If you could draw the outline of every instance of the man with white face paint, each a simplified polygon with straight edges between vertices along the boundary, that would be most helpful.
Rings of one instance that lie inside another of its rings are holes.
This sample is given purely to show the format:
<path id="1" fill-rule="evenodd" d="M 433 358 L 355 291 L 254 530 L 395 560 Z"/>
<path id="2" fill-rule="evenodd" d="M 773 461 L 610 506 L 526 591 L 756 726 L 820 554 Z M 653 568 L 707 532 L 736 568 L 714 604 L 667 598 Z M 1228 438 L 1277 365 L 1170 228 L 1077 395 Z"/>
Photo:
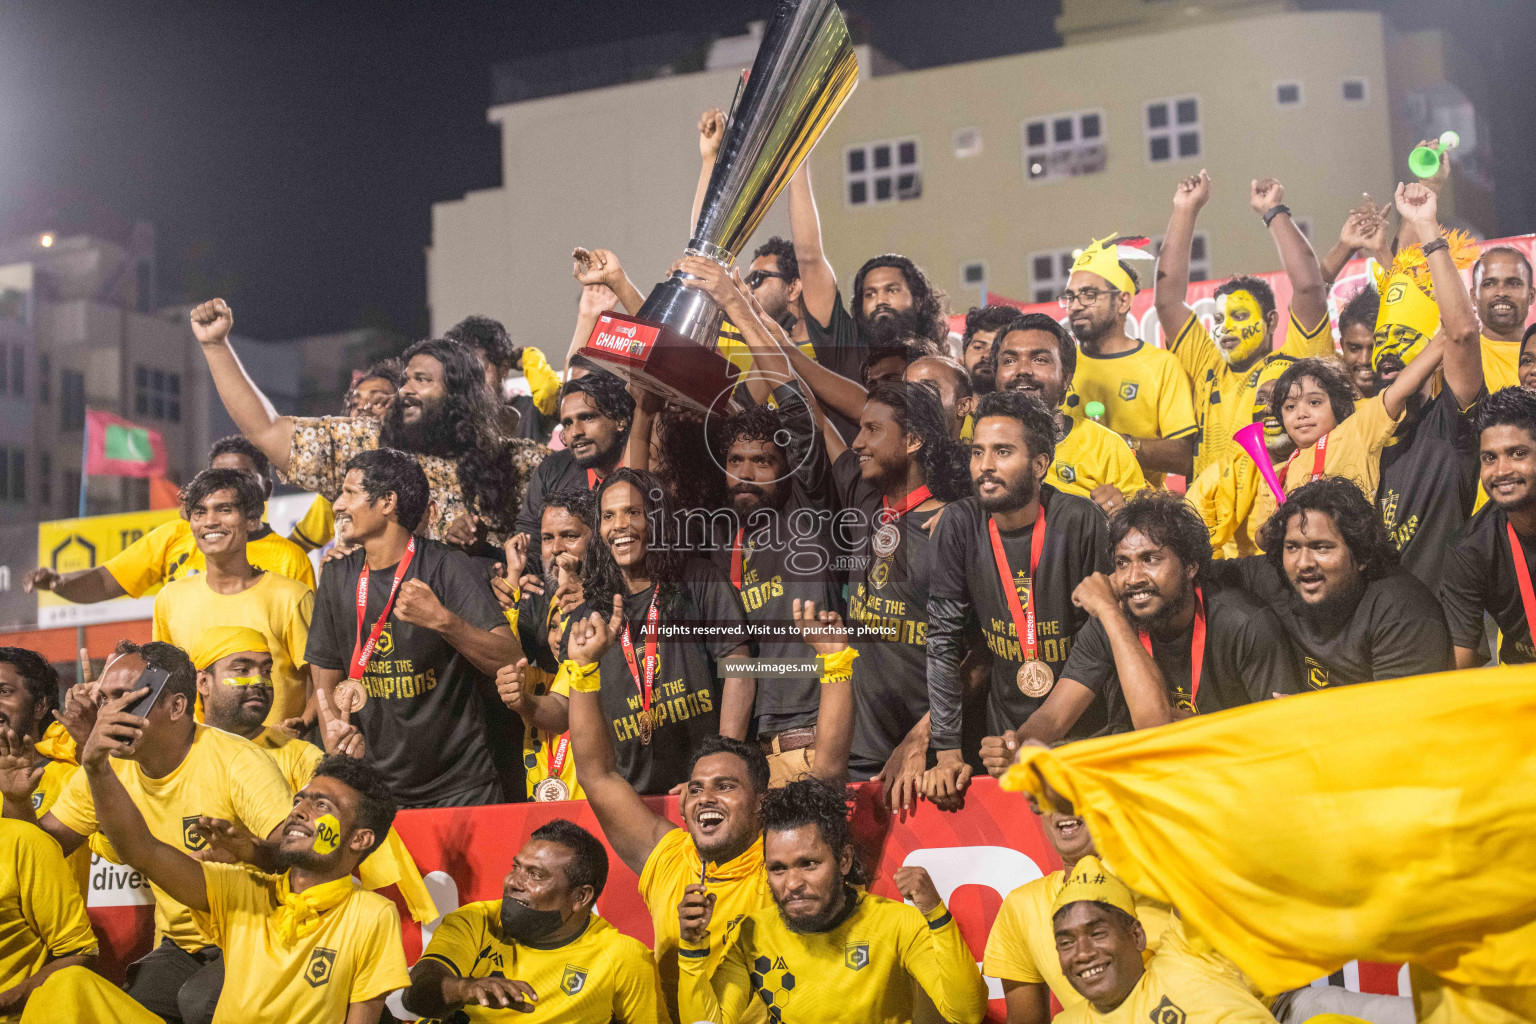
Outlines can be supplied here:
<path id="1" fill-rule="evenodd" d="M 1278 318 L 1273 292 L 1265 282 L 1252 276 L 1236 276 L 1217 289 L 1215 322 L 1208 332 L 1185 300 L 1189 281 L 1189 251 L 1198 212 L 1209 199 L 1211 183 L 1207 172 L 1181 180 L 1174 196 L 1174 212 L 1167 229 L 1156 277 L 1155 304 L 1167 346 L 1192 379 L 1199 432 L 1192 471 L 1197 476 L 1228 451 L 1232 434 L 1249 423 L 1261 371 L 1275 357 L 1327 356 L 1333 353 L 1322 274 L 1314 252 L 1289 215 L 1282 184 L 1270 177 L 1250 183 L 1249 202 L 1274 239 L 1293 289 L 1284 344 L 1276 351 L 1273 344 Z"/>

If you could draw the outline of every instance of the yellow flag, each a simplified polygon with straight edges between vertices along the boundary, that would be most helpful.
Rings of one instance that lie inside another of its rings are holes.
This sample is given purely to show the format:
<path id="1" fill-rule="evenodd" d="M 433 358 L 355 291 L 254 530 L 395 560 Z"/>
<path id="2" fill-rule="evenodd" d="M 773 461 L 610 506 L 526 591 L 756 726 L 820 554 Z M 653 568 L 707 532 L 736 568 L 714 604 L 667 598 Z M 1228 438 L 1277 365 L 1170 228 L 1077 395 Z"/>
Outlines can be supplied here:
<path id="1" fill-rule="evenodd" d="M 1027 748 L 1002 784 L 1046 799 L 1040 776 L 1087 820 L 1103 862 L 1134 890 L 1177 907 L 1188 932 L 1228 956 L 1267 994 L 1308 984 L 1353 959 L 1412 963 L 1458 986 L 1536 986 L 1536 869 L 1536 665 L 1464 671 L 1353 686 L 1263 702 L 1150 730 L 1072 744 L 1055 750 Z"/>

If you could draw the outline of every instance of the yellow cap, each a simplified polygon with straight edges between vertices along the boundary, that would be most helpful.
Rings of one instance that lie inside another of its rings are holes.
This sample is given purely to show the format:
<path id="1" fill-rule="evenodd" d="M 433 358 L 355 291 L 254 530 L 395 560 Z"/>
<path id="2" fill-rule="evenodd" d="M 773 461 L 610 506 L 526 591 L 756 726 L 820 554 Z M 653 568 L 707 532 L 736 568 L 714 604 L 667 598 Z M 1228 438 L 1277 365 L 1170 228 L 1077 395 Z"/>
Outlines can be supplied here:
<path id="1" fill-rule="evenodd" d="M 1052 906 L 1053 915 L 1070 904 L 1085 901 L 1100 903 L 1115 907 L 1134 917 L 1136 912 L 1133 894 L 1127 886 L 1107 871 L 1097 857 L 1090 855 L 1084 857 L 1078 862 Z"/>
<path id="2" fill-rule="evenodd" d="M 1440 326 L 1440 312 L 1434 297 L 1434 287 L 1427 260 L 1419 245 L 1400 250 L 1387 271 L 1372 264 L 1373 275 L 1381 300 L 1376 329 L 1376 345 L 1372 355 L 1373 368 L 1378 368 L 1384 355 L 1396 355 L 1406 366 L 1423 350 Z M 1464 269 L 1474 263 L 1479 253 L 1476 244 L 1465 232 L 1452 231 L 1444 235 L 1457 269 Z"/>
<path id="3" fill-rule="evenodd" d="M 228 626 L 211 628 L 204 631 L 197 644 L 189 654 L 197 670 L 205 670 L 221 659 L 237 653 L 246 652 L 270 653 L 270 647 L 264 635 L 253 628 Z"/>
<path id="4" fill-rule="evenodd" d="M 1272 357 L 1263 365 L 1254 381 L 1255 390 L 1272 381 L 1277 381 L 1296 361 L 1289 356 L 1277 355 Z"/>
<path id="5" fill-rule="evenodd" d="M 1083 271 L 1098 275 L 1120 290 L 1134 296 L 1139 290 L 1131 277 L 1120 265 L 1121 259 L 1152 259 L 1151 254 L 1140 248 L 1147 240 L 1143 238 L 1129 238 L 1113 235 L 1101 240 L 1096 239 L 1078 255 L 1072 267 L 1073 272 Z"/>

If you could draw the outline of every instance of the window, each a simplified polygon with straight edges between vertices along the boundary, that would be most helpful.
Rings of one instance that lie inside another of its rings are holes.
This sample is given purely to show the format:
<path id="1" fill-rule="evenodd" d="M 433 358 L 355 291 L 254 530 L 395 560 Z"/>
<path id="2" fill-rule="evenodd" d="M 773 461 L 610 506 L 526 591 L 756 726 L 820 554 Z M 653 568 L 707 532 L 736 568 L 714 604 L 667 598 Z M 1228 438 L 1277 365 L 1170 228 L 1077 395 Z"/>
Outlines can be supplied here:
<path id="1" fill-rule="evenodd" d="M 1275 101 L 1277 106 L 1303 106 L 1303 98 L 1302 83 L 1297 81 L 1276 82 L 1275 89 Z"/>
<path id="2" fill-rule="evenodd" d="M 921 174 L 918 145 L 916 138 L 909 138 L 869 143 L 848 148 L 845 152 L 845 180 L 847 203 L 853 206 L 877 204 L 900 200 L 911 200 L 921 197 Z"/>
<path id="3" fill-rule="evenodd" d="M 1342 100 L 1347 103 L 1367 103 L 1367 85 L 1365 79 L 1359 78 L 1349 78 L 1343 80 L 1341 84 Z"/>
<path id="4" fill-rule="evenodd" d="M 1209 280 L 1211 276 L 1208 237 L 1205 231 L 1197 231 L 1191 236 L 1189 270 L 1189 281 L 1194 282 Z M 1152 250 L 1155 255 L 1160 255 L 1163 237 L 1159 236 L 1153 240 Z M 1139 268 L 1138 275 L 1145 276 Z M 1146 286 L 1148 282 L 1144 280 L 1142 285 Z"/>
<path id="5" fill-rule="evenodd" d="M 12 394 L 18 397 L 24 396 L 24 387 L 26 356 L 25 349 L 19 345 L 14 345 L 11 351 L 11 361 L 10 382 Z"/>
<path id="6" fill-rule="evenodd" d="M 39 473 L 38 488 L 40 501 L 45 510 L 51 509 L 52 474 L 51 455 L 45 452 L 39 455 Z"/>
<path id="7" fill-rule="evenodd" d="M 970 261 L 960 264 L 960 279 L 963 287 L 980 289 L 984 296 L 986 291 L 987 273 L 987 264 L 983 261 Z"/>
<path id="8" fill-rule="evenodd" d="M 1056 114 L 1023 122 L 1021 128 L 1025 176 L 1028 181 L 1052 180 L 1103 171 L 1107 161 L 1107 151 L 1104 139 L 1104 113 L 1096 110 L 1080 112 Z"/>
<path id="9" fill-rule="evenodd" d="M 1059 249 L 1032 253 L 1030 259 L 1032 283 L 1032 297 L 1034 302 L 1052 302 L 1064 290 L 1071 275 L 1071 269 L 1076 257 L 1074 249 Z"/>
<path id="10" fill-rule="evenodd" d="M 179 374 L 169 372 L 136 364 L 134 377 L 135 389 L 134 409 L 136 414 L 173 422 L 180 422 L 180 403 Z"/>
<path id="11" fill-rule="evenodd" d="M 51 398 L 51 362 L 49 354 L 39 354 L 37 363 L 38 371 L 38 400 L 43 403 L 49 402 Z"/>
<path id="12" fill-rule="evenodd" d="M 66 515 L 73 516 L 78 513 L 81 499 L 80 485 L 81 481 L 80 472 L 76 471 L 66 475 L 64 479 L 65 491 L 65 506 L 64 510 Z"/>
<path id="13" fill-rule="evenodd" d="M 1198 97 L 1186 96 L 1149 101 L 1145 106 L 1144 122 L 1148 161 L 1158 163 L 1196 158 L 1202 155 L 1203 146 Z"/>
<path id="14" fill-rule="evenodd" d="M 62 370 L 61 375 L 61 430 L 80 430 L 84 428 L 86 405 L 85 379 L 83 372 L 72 370 Z"/>
<path id="15" fill-rule="evenodd" d="M 955 130 L 952 137 L 952 149 L 955 157 L 961 159 L 979 156 L 983 149 L 980 129 L 975 127 L 963 127 Z"/>
<path id="16" fill-rule="evenodd" d="M 16 503 L 26 503 L 25 477 L 25 455 L 24 450 L 0 446 L 0 500 Z"/>
<path id="17" fill-rule="evenodd" d="M 0 394 L 3 394 L 9 387 L 9 378 L 6 346 L 0 342 Z"/>

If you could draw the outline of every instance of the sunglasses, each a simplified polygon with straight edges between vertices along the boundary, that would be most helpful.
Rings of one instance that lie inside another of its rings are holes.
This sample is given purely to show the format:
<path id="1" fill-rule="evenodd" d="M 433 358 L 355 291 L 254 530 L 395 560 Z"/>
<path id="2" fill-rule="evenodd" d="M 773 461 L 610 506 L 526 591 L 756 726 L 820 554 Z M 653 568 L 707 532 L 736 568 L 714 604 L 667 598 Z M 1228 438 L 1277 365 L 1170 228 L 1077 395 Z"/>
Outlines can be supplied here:
<path id="1" fill-rule="evenodd" d="M 756 270 L 751 272 L 745 277 L 744 282 L 749 289 L 754 291 L 769 279 L 788 280 L 787 275 L 780 272 L 763 270 Z"/>

